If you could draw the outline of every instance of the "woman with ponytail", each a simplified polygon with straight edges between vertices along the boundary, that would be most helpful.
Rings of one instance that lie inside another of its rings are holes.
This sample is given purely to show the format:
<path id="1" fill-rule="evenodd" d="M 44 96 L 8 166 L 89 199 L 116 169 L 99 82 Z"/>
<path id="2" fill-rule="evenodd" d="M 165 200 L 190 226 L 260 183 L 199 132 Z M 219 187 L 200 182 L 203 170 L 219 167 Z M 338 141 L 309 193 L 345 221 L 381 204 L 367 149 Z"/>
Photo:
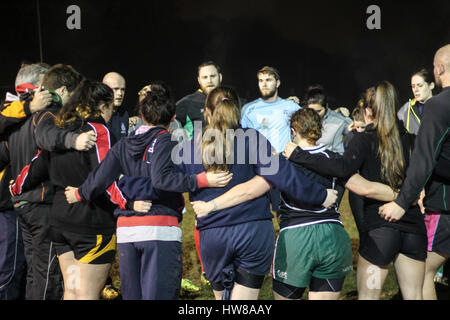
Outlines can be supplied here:
<path id="1" fill-rule="evenodd" d="M 111 143 L 109 132 L 105 125 L 112 117 L 114 92 L 107 86 L 99 82 L 94 82 L 85 79 L 80 84 L 68 101 L 56 116 L 55 122 L 58 127 L 78 133 L 94 130 L 97 137 L 96 145 L 87 152 L 73 150 L 57 151 L 42 151 L 33 160 L 31 164 L 23 169 L 11 189 L 14 194 L 19 194 L 34 187 L 49 178 L 55 189 L 55 192 L 49 218 L 51 238 L 57 253 L 64 281 L 64 300 L 94 300 L 99 299 L 101 290 L 105 283 L 116 252 L 115 221 L 113 214 L 114 207 L 105 192 L 90 203 L 68 204 L 65 197 L 65 187 L 69 185 L 79 186 L 88 175 L 103 159 L 109 150 Z M 114 185 L 109 191 L 114 192 Z"/>
<path id="2" fill-rule="evenodd" d="M 427 245 L 426 231 L 423 217 L 417 205 L 411 206 L 402 219 L 395 223 L 386 221 L 378 213 L 378 209 L 386 202 L 365 199 L 364 208 L 364 222 L 367 233 L 361 243 L 359 250 L 357 281 L 359 299 L 379 299 L 388 271 L 389 264 L 393 261 L 402 295 L 405 300 L 422 299 L 422 293 Z M 290 160 L 323 174 L 335 176 L 344 178 L 358 172 L 367 180 L 384 183 L 390 186 L 395 192 L 399 191 L 405 177 L 405 173 L 412 147 L 410 136 L 400 131 L 396 121 L 397 99 L 395 88 L 388 82 L 384 81 L 377 85 L 371 100 L 374 122 L 366 128 L 366 133 L 357 133 L 342 158 L 330 159 L 322 158 L 304 151 L 299 148 L 295 148 L 292 153 L 287 154 Z"/>

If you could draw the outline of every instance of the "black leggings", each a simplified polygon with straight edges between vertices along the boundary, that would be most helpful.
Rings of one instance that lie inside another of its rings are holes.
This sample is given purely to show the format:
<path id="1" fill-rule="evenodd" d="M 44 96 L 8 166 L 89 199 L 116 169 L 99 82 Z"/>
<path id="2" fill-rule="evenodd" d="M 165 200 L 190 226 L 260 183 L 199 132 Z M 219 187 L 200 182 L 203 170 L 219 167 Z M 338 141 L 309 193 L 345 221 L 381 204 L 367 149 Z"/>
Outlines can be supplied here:
<path id="1" fill-rule="evenodd" d="M 319 279 L 312 276 L 309 288 L 311 292 L 340 292 L 342 289 L 345 279 L 346 278 L 332 279 Z M 285 298 L 298 300 L 302 297 L 306 289 L 307 288 L 300 288 L 289 285 L 273 279 L 273 289 L 276 293 Z"/>

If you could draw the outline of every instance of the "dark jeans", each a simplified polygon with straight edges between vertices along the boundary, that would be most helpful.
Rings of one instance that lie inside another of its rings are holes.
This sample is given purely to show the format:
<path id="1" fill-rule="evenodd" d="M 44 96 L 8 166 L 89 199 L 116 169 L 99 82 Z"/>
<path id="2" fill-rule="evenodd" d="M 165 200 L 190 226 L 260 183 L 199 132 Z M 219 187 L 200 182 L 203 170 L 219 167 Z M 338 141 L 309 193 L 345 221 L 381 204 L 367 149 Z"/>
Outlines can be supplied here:
<path id="1" fill-rule="evenodd" d="M 25 262 L 24 249 L 21 230 L 15 213 L 13 210 L 0 212 L 0 300 L 14 300 L 19 298 L 21 294 L 21 281 L 25 268 Z"/>
<path id="2" fill-rule="evenodd" d="M 60 300 L 63 296 L 63 280 L 54 246 L 50 239 L 48 217 L 51 205 L 47 204 L 28 204 L 15 209 L 22 231 L 25 255 L 27 266 L 26 293 L 25 299 L 29 300 Z"/>

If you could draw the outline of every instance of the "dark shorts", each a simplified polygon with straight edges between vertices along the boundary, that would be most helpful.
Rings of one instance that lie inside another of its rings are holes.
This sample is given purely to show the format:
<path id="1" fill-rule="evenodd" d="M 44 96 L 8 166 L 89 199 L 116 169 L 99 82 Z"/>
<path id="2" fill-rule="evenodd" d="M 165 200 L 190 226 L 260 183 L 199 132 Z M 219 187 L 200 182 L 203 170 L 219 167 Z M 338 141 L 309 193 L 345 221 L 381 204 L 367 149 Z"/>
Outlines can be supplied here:
<path id="1" fill-rule="evenodd" d="M 228 281 L 234 282 L 234 277 L 230 278 L 230 274 L 234 273 L 238 269 L 251 275 L 260 276 L 264 276 L 270 272 L 275 242 L 275 234 L 272 220 L 263 220 L 261 221 L 254 221 L 237 225 L 208 229 L 200 231 L 200 247 L 201 257 L 206 275 L 206 278 L 213 284 L 225 284 Z"/>
<path id="2" fill-rule="evenodd" d="M 427 213 L 425 220 L 426 230 L 427 228 L 428 246 L 428 251 L 433 252 L 446 254 L 450 254 L 450 214 Z"/>
<path id="3" fill-rule="evenodd" d="M 95 235 L 81 234 L 65 231 L 57 228 L 51 227 L 51 236 L 56 252 L 58 256 L 73 250 L 75 259 L 83 263 L 90 264 L 103 264 L 112 263 L 115 259 L 116 249 L 117 247 L 115 234 L 102 235 L 102 234 Z"/>
<path id="4" fill-rule="evenodd" d="M 381 227 L 368 231 L 360 247 L 359 252 L 362 257 L 371 263 L 378 266 L 385 266 L 390 264 L 395 258 L 400 253 L 414 260 L 425 261 L 427 256 L 427 238 L 425 234 L 420 234 L 405 232 L 389 227 Z"/>

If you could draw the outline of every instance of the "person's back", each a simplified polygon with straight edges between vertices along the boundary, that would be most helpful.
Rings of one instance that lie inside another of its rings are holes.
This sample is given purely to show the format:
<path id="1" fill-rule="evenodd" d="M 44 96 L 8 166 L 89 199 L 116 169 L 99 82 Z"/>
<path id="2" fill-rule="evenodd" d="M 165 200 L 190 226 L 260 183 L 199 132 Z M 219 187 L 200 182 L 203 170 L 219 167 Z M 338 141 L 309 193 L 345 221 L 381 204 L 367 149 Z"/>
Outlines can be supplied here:
<path id="1" fill-rule="evenodd" d="M 181 211 L 184 207 L 184 200 L 180 192 L 173 192 L 155 188 L 148 189 L 147 186 L 159 179 L 159 175 L 164 173 L 152 169 L 152 164 L 156 162 L 155 157 L 160 157 L 164 155 L 157 154 L 159 150 L 153 150 L 156 144 L 166 145 L 170 150 L 177 142 L 171 141 L 171 137 L 167 130 L 161 127 L 154 127 L 142 126 L 136 131 L 135 135 L 122 139 L 111 150 L 111 156 L 116 158 L 120 164 L 121 175 L 127 176 L 126 183 L 119 182 L 119 187 L 131 200 L 136 200 L 133 195 L 137 195 L 152 194 L 152 207 L 146 215 L 156 215 L 161 214 L 175 216 L 181 223 L 182 217 Z M 115 210 L 115 216 L 130 216 L 139 214 L 133 210 L 124 210 L 120 207 Z M 133 177 L 145 177 L 149 180 L 147 185 L 133 183 Z"/>
<path id="2" fill-rule="evenodd" d="M 49 164 L 49 177 L 55 191 L 50 217 L 51 224 L 78 231 L 106 234 L 115 232 L 115 220 L 112 214 L 115 206 L 110 200 L 106 193 L 103 194 L 96 198 L 90 203 L 82 202 L 72 205 L 67 203 L 65 195 L 65 186 L 78 186 L 82 184 L 89 174 L 103 159 L 110 148 L 113 139 L 110 134 L 103 121 L 99 119 L 93 119 L 80 127 L 75 129 L 80 132 L 87 132 L 94 129 L 97 136 L 97 141 L 94 147 L 87 152 L 74 150 L 56 151 L 47 153 Z"/>
<path id="3" fill-rule="evenodd" d="M 191 201 L 201 200 L 206 201 L 217 197 L 239 184 L 247 181 L 258 175 L 262 176 L 281 191 L 289 191 L 290 195 L 306 202 L 318 204 L 322 203 L 320 185 L 316 184 L 308 179 L 301 173 L 295 174 L 295 169 L 282 155 L 273 155 L 271 151 L 272 147 L 262 134 L 253 129 L 246 129 L 238 128 L 234 137 L 232 164 L 228 171 L 233 174 L 233 178 L 228 185 L 221 189 L 207 188 L 189 194 Z M 221 226 L 233 225 L 245 222 L 269 219 L 273 219 L 270 210 L 269 200 L 265 195 L 253 200 L 228 209 L 221 210 L 213 214 L 197 220 L 197 226 L 199 230 Z M 196 174 L 205 171 L 204 164 L 197 159 L 202 159 L 201 150 L 195 139 L 188 144 L 184 144 L 180 150 L 178 162 L 180 170 L 189 174 Z"/>
<path id="4" fill-rule="evenodd" d="M 332 177 L 323 176 L 315 172 L 305 168 L 297 164 L 293 163 L 297 170 L 301 172 L 307 177 L 312 180 L 323 185 L 328 189 L 333 189 L 338 190 L 338 198 L 336 202 L 336 205 L 328 209 L 320 205 L 316 205 L 316 206 L 305 203 L 300 203 L 288 195 L 282 194 L 280 209 L 280 228 L 288 227 L 291 226 L 308 225 L 316 223 L 327 222 L 342 224 L 340 220 L 340 214 L 338 210 L 341 201 L 345 191 L 344 184 L 344 180 Z M 325 145 L 320 145 L 314 148 L 302 148 L 313 154 L 319 154 L 329 158 L 334 158 L 339 155 L 326 149 Z"/>
<path id="5" fill-rule="evenodd" d="M 381 160 L 378 151 L 378 136 L 372 125 L 369 125 L 365 133 L 357 133 L 353 139 L 348 151 L 354 148 L 359 150 L 358 156 L 362 158 L 362 163 L 359 173 L 368 180 L 376 182 L 384 183 L 381 174 Z M 396 224 L 389 224 L 389 226 L 410 232 L 425 233 L 425 228 L 423 222 L 423 217 L 417 205 L 411 207 L 408 211 L 409 214 L 405 215 L 403 219 Z M 378 210 L 385 202 L 366 198 L 364 203 L 365 211 L 366 228 L 372 228 L 388 224 L 383 218 L 378 215 Z M 403 156 L 405 163 L 405 168 L 407 168 L 409 161 L 409 156 L 413 148 L 413 136 L 407 133 L 404 130 L 400 130 L 400 135 L 403 151 Z"/>

